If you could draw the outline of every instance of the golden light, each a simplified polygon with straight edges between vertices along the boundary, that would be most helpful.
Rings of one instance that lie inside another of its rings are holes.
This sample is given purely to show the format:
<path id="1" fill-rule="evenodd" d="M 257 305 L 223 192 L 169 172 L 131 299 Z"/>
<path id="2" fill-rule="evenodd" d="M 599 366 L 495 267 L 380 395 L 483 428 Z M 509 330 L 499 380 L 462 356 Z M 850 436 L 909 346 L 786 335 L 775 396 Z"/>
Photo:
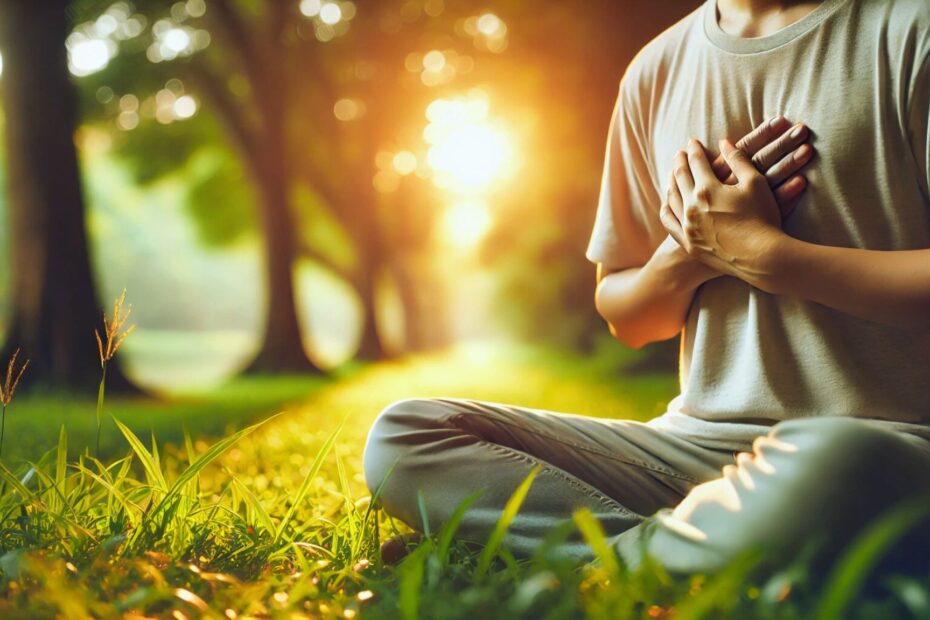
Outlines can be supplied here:
<path id="1" fill-rule="evenodd" d="M 189 95 L 183 95 L 176 99 L 173 105 L 173 111 L 176 117 L 180 119 L 187 119 L 192 117 L 197 111 L 197 104 L 194 98 Z"/>
<path id="2" fill-rule="evenodd" d="M 489 207 L 485 202 L 478 200 L 460 202 L 449 207 L 444 216 L 443 225 L 444 235 L 450 244 L 463 250 L 471 249 L 481 242 L 491 227 L 492 219 Z"/>
<path id="3" fill-rule="evenodd" d="M 440 174 L 439 178 L 442 183 L 444 175 L 458 189 L 478 192 L 505 173 L 510 161 L 510 147 L 508 139 L 501 130 L 484 123 L 468 123 L 459 126 L 445 134 L 429 151 L 428 161 L 433 170 Z"/>
<path id="4" fill-rule="evenodd" d="M 334 2 L 327 2 L 320 7 L 319 16 L 321 20 L 328 25 L 333 25 L 339 22 L 342 18 L 342 10 L 340 6 Z"/>
<path id="5" fill-rule="evenodd" d="M 163 44 L 172 52 L 176 54 L 183 52 L 191 45 L 191 36 L 184 28 L 176 27 L 168 30 L 163 36 Z"/>
<path id="6" fill-rule="evenodd" d="M 500 19 L 495 15 L 491 13 L 485 13 L 479 17 L 476 24 L 478 31 L 487 36 L 492 36 L 496 34 L 501 27 L 502 23 Z"/>
<path id="7" fill-rule="evenodd" d="M 322 7 L 322 3 L 321 0 L 302 0 L 299 5 L 299 9 L 302 14 L 307 17 L 313 17 L 319 14 Z"/>
<path id="8" fill-rule="evenodd" d="M 107 42 L 101 39 L 90 39 L 75 36 L 72 43 L 69 47 L 69 57 L 72 73 L 79 76 L 85 76 L 101 70 L 108 65 L 111 56 Z"/>
<path id="9" fill-rule="evenodd" d="M 446 63 L 445 57 L 441 51 L 437 50 L 433 50 L 424 55 L 422 63 L 424 68 L 429 71 L 438 72 L 442 70 Z"/>
<path id="10" fill-rule="evenodd" d="M 413 173 L 417 168 L 418 162 L 415 154 L 409 151 L 400 151 L 394 155 L 392 162 L 395 171 L 402 176 L 406 176 Z"/>
<path id="11" fill-rule="evenodd" d="M 333 111 L 334 115 L 338 120 L 346 122 L 358 119 L 365 114 L 365 106 L 361 101 L 349 98 L 344 98 L 339 100 L 334 104 Z"/>
<path id="12" fill-rule="evenodd" d="M 428 106 L 427 115 L 430 123 L 424 131 L 424 138 L 430 145 L 426 161 L 435 173 L 434 182 L 440 187 L 474 195 L 485 192 L 493 182 L 508 176 L 513 172 L 514 157 L 512 141 L 506 129 L 488 120 L 489 105 L 486 97 L 479 93 L 468 100 L 454 100 L 438 99 Z"/>

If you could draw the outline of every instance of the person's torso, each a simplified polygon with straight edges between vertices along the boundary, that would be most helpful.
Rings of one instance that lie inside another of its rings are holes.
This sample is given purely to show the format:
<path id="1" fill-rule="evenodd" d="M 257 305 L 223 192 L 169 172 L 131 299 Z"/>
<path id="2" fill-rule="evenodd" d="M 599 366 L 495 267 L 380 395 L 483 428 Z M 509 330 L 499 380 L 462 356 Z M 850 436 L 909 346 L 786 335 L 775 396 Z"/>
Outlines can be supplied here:
<path id="1" fill-rule="evenodd" d="M 915 47 L 930 27 L 917 1 L 830 0 L 786 31 L 759 40 L 729 38 L 707 19 L 708 4 L 681 24 L 656 55 L 645 133 L 651 143 L 654 181 L 667 179 L 675 152 L 694 136 L 714 150 L 720 137 L 736 140 L 764 120 L 780 113 L 812 128 L 817 156 L 805 171 L 810 185 L 798 207 L 784 222 L 785 231 L 796 238 L 823 245 L 880 250 L 930 249 L 930 203 L 921 185 L 923 171 L 913 155 L 906 129 L 908 92 L 918 61 Z M 731 277 L 721 277 L 704 284 L 697 292 L 683 335 L 681 361 L 682 394 L 672 405 L 683 413 L 710 420 L 768 422 L 810 415 L 845 415 L 930 424 L 927 384 L 930 380 L 930 334 L 899 329 L 856 318 L 814 303 L 768 294 Z"/>

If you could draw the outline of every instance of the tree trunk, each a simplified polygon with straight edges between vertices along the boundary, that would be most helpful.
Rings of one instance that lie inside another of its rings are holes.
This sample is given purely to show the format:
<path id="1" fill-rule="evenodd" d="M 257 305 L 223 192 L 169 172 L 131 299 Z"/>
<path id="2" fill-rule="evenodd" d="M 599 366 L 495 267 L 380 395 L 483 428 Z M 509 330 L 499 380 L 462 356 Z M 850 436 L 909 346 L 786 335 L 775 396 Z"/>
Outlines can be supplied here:
<path id="1" fill-rule="evenodd" d="M 280 78 L 280 67 L 269 66 L 265 77 L 266 81 L 264 97 L 260 96 L 262 131 L 260 139 L 260 152 L 251 154 L 252 171 L 259 191 L 260 219 L 263 230 L 268 307 L 261 348 L 246 372 L 255 373 L 294 372 L 301 373 L 323 373 L 307 356 L 303 344 L 302 333 L 297 312 L 294 282 L 294 269 L 297 257 L 296 226 L 289 202 L 289 177 L 284 120 L 285 85 Z"/>
<path id="2" fill-rule="evenodd" d="M 363 314 L 362 321 L 361 334 L 358 351 L 356 355 L 357 359 L 368 361 L 375 361 L 382 360 L 388 357 L 381 340 L 377 322 L 377 308 L 376 291 L 377 267 L 371 264 L 364 266 L 355 287 L 361 301 Z"/>
<path id="3" fill-rule="evenodd" d="M 4 69 L 2 86 L 6 123 L 6 147 L 8 151 L 12 281 L 12 318 L 2 360 L 19 346 L 32 362 L 23 380 L 59 388 L 94 391 L 101 372 L 93 330 L 102 326 L 92 279 L 77 157 L 73 137 L 76 121 L 76 99 L 67 68 L 65 41 L 68 30 L 65 0 L 37 2 L 17 1 L 0 3 L 0 42 L 3 52 Z M 114 365 L 111 387 L 118 389 L 130 385 Z"/>
<path id="4" fill-rule="evenodd" d="M 296 260 L 296 249 L 294 223 L 287 198 L 286 178 L 272 167 L 266 166 L 259 182 L 261 203 L 260 218 L 263 230 L 268 307 L 261 348 L 247 370 L 251 373 L 294 372 L 307 373 L 319 373 L 323 372 L 307 356 L 303 345 L 302 332 L 297 313 L 293 271 Z"/>
<path id="5" fill-rule="evenodd" d="M 376 291 L 377 279 L 384 263 L 383 243 L 374 213 L 358 214 L 350 223 L 353 230 L 349 230 L 358 255 L 357 275 L 353 284 L 361 302 L 363 314 L 359 347 L 355 358 L 366 361 L 379 361 L 388 357 L 383 345 L 377 324 L 378 314 Z M 375 197 L 361 192 L 354 198 L 356 204 L 375 205 Z"/>

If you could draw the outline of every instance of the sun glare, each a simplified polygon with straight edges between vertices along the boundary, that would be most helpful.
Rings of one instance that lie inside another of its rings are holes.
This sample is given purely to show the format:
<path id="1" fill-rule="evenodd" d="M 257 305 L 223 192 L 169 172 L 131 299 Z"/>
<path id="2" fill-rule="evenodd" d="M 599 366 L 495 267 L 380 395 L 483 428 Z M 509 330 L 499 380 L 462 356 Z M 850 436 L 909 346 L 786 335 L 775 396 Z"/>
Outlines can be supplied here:
<path id="1" fill-rule="evenodd" d="M 424 131 L 424 138 L 430 145 L 426 161 L 435 173 L 434 180 L 439 187 L 473 195 L 483 193 L 493 182 L 506 177 L 513 171 L 513 147 L 508 133 L 488 118 L 489 107 L 486 97 L 477 96 L 467 100 L 438 99 L 427 108 L 427 116 L 430 123 Z"/>
<path id="2" fill-rule="evenodd" d="M 454 246 L 466 250 L 474 247 L 480 243 L 490 229 L 492 221 L 490 210 L 485 202 L 477 200 L 459 202 L 448 208 L 444 216 L 444 236 Z"/>

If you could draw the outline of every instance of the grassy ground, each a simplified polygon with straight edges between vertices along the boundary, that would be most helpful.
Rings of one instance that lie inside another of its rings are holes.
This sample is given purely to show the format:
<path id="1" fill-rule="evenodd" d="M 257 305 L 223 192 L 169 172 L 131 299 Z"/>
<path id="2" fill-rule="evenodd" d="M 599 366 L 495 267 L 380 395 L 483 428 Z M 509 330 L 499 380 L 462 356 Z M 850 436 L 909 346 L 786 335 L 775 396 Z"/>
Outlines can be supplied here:
<path id="1" fill-rule="evenodd" d="M 305 380 L 239 381 L 226 389 L 174 402 L 112 402 L 106 408 L 133 428 L 106 427 L 103 463 L 86 452 L 95 427 L 92 403 L 69 402 L 67 412 L 43 419 L 48 404 L 35 397 L 13 403 L 0 478 L 0 570 L 3 576 L 0 618 L 86 617 L 479 618 L 504 617 L 738 617 L 755 618 L 928 617 L 930 602 L 925 584 L 912 578 L 894 577 L 867 602 L 857 598 L 861 571 L 854 561 L 823 577 L 808 575 L 802 563 L 766 580 L 754 579 L 743 565 L 716 577 L 673 580 L 651 565 L 630 574 L 608 552 L 596 566 L 569 566 L 545 554 L 519 564 L 492 545 L 480 554 L 458 547 L 441 531 L 396 569 L 379 565 L 377 542 L 399 528 L 373 506 L 361 475 L 361 446 L 372 419 L 387 403 L 409 396 L 463 396 L 594 415 L 645 419 L 659 412 L 675 390 L 675 378 L 665 375 L 621 376 L 619 368 L 630 359 L 610 355 L 584 359 L 540 349 L 471 347 L 449 353 L 358 369 L 332 383 Z M 258 427 L 243 427 L 288 402 L 285 413 Z M 50 451 L 32 467 L 17 456 L 34 453 L 44 445 Z M 578 522 L 596 546 L 597 526 L 579 515 Z M 853 559 L 868 568 L 868 548 Z M 66 422 L 67 440 L 57 436 L 60 421 Z M 147 431 L 151 426 L 160 442 L 153 448 Z M 193 438 L 179 430 L 183 419 Z"/>

